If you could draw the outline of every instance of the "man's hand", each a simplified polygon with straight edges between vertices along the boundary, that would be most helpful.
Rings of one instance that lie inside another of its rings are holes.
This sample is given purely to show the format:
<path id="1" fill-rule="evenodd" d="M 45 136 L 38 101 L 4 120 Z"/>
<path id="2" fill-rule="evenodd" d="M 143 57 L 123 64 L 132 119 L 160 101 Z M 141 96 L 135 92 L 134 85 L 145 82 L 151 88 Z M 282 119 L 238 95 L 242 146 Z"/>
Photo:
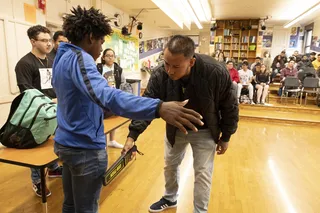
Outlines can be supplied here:
<path id="1" fill-rule="evenodd" d="M 224 142 L 221 140 L 219 140 L 216 148 L 217 154 L 220 155 L 224 154 L 228 148 L 228 142 Z"/>
<path id="2" fill-rule="evenodd" d="M 57 104 L 57 98 L 53 99 L 52 98 L 52 102 Z"/>
<path id="3" fill-rule="evenodd" d="M 186 126 L 196 132 L 198 131 L 197 128 L 191 123 L 195 123 L 202 126 L 203 122 L 201 121 L 202 117 L 201 115 L 193 110 L 182 107 L 187 104 L 188 100 L 186 100 L 182 102 L 177 102 L 173 101 L 171 102 L 163 102 L 160 108 L 159 113 L 160 117 L 168 123 L 180 129 L 180 131 L 184 132 L 186 134 L 188 133 L 184 126 Z"/>
<path id="4" fill-rule="evenodd" d="M 134 139 L 133 139 L 129 137 L 128 137 L 124 146 L 124 147 L 121 152 L 121 155 L 125 155 L 134 145 Z M 130 160 L 134 159 L 136 155 L 136 152 L 132 152 L 131 158 Z"/>

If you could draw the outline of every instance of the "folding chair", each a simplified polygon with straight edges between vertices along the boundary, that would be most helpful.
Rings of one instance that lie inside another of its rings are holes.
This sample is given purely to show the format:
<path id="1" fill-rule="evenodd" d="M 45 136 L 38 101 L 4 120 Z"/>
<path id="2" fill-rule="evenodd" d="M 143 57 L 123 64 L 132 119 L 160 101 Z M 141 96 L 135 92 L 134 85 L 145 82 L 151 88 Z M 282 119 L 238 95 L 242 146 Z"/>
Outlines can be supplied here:
<path id="1" fill-rule="evenodd" d="M 302 104 L 302 96 L 304 92 L 306 93 L 305 100 L 305 106 L 307 103 L 307 99 L 308 93 L 311 94 L 316 94 L 316 100 L 318 100 L 318 96 L 320 95 L 319 84 L 319 79 L 310 77 L 306 77 L 303 82 L 303 87 L 301 91 L 300 104 L 301 106 Z"/>
<path id="2" fill-rule="evenodd" d="M 281 99 L 281 104 L 284 97 L 286 99 L 286 103 L 287 105 L 288 94 L 289 92 L 294 93 L 295 93 L 295 104 L 297 99 L 298 100 L 299 100 L 298 97 L 300 95 L 301 91 L 299 79 L 296 77 L 292 77 L 290 76 L 285 78 L 284 85 L 282 90 Z"/>

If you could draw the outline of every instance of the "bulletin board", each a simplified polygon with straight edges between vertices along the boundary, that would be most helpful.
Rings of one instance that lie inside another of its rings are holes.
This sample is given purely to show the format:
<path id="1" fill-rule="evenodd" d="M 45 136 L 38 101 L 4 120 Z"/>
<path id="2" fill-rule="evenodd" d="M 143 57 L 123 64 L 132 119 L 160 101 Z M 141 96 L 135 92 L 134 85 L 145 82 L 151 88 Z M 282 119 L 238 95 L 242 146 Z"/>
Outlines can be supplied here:
<path id="1" fill-rule="evenodd" d="M 139 41 L 137 37 L 133 36 L 124 36 L 119 30 L 115 29 L 113 29 L 114 33 L 110 36 L 106 36 L 105 38 L 105 42 L 103 46 L 103 50 L 110 48 L 114 50 L 115 52 L 116 59 L 115 61 L 122 67 L 124 71 L 138 71 L 139 55 Z"/>

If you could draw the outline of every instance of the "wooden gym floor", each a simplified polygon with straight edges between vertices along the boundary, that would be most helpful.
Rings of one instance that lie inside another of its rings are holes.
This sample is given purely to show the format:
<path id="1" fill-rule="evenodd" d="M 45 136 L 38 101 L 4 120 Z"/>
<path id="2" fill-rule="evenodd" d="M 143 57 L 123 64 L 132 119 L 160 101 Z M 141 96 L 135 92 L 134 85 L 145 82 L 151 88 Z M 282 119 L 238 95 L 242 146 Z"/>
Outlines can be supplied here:
<path id="1" fill-rule="evenodd" d="M 216 156 L 211 196 L 209 206 L 209 213 L 315 213 L 320 212 L 320 148 L 319 141 L 320 111 L 315 108 L 309 114 L 305 114 L 305 108 L 295 107 L 280 108 L 272 107 L 248 106 L 240 105 L 240 119 L 238 131 L 232 138 L 229 149 L 224 156 Z M 150 205 L 161 197 L 164 191 L 163 162 L 163 153 L 164 121 L 156 120 L 149 127 L 145 133 L 140 136 L 138 143 L 139 148 L 145 155 L 139 156 L 108 186 L 103 188 L 100 203 L 100 213 L 147 213 Z M 0 164 L 0 213 L 42 213 L 41 199 L 35 196 L 31 188 L 30 171 L 26 168 L 4 164 Z M 167 213 L 192 213 L 193 203 L 193 183 L 192 154 L 189 148 L 181 168 L 181 180 L 178 204 L 178 208 L 165 211 Z M 48 179 L 48 186 L 53 193 L 48 200 L 49 213 L 60 213 L 63 197 L 61 179 Z M 117 131 L 117 140 L 123 143 L 128 133 L 127 124 Z M 109 149 L 109 166 L 117 159 L 121 151 L 117 149 Z"/>

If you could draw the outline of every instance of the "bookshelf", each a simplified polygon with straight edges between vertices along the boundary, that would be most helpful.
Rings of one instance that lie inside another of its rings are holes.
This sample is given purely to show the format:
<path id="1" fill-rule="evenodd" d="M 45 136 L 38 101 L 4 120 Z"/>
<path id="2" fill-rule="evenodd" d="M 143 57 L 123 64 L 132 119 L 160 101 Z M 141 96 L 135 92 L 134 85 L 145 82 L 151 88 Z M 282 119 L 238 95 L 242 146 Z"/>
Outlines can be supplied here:
<path id="1" fill-rule="evenodd" d="M 214 42 L 214 48 L 217 52 L 218 49 L 223 50 L 225 57 L 230 59 L 234 59 L 237 63 L 242 57 L 247 57 L 249 62 L 254 62 L 256 56 L 257 44 L 258 31 L 259 25 L 259 19 L 255 20 L 217 20 L 217 28 L 215 33 Z"/>

